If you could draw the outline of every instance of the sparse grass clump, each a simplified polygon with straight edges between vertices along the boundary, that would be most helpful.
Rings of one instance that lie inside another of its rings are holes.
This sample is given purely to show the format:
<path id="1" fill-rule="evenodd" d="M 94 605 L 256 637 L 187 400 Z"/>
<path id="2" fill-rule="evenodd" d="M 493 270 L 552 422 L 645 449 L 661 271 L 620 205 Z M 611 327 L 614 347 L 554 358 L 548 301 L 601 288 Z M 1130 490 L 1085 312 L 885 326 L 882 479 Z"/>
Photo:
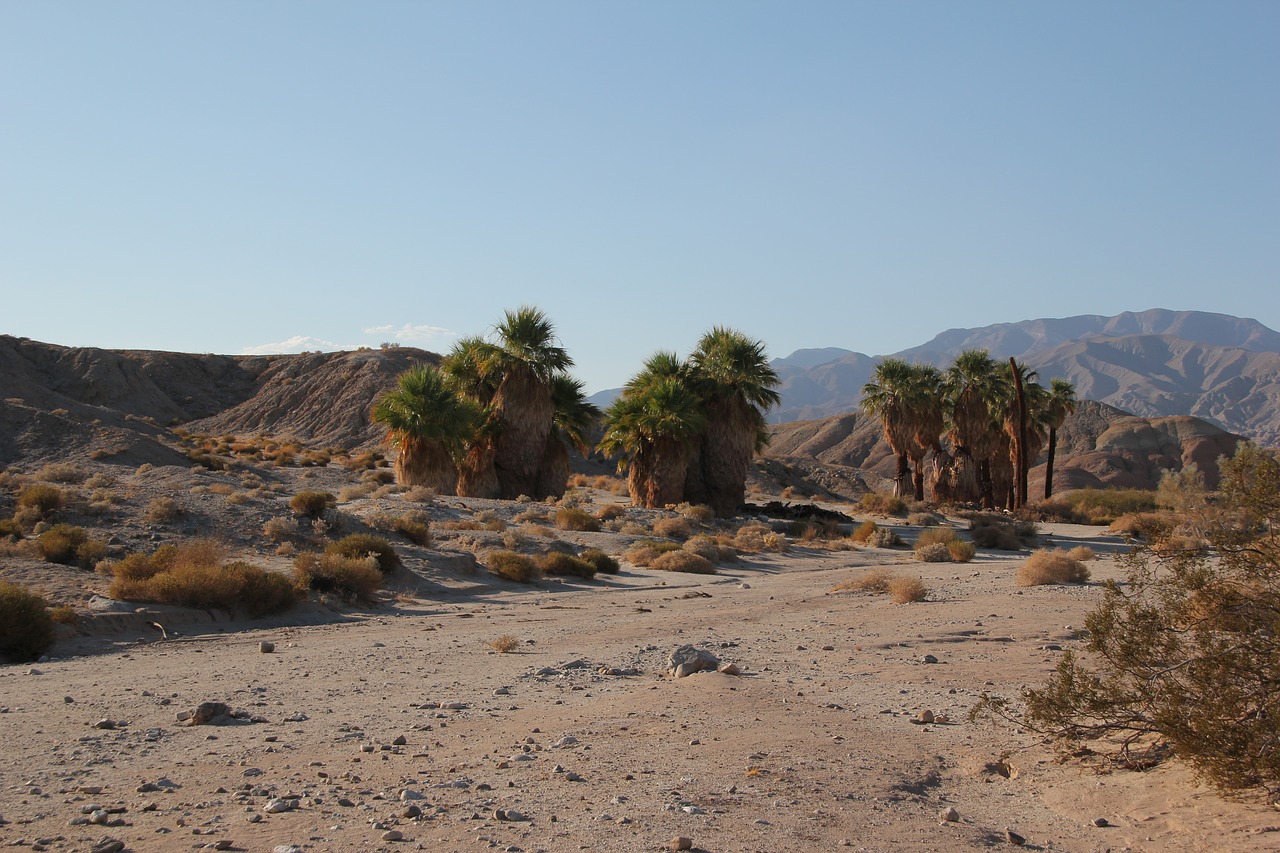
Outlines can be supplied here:
<path id="1" fill-rule="evenodd" d="M 49 614 L 45 600 L 38 594 L 22 586 L 0 580 L 0 657 L 13 662 L 24 662 L 34 660 L 42 655 L 52 646 L 54 639 L 53 621 Z"/>
<path id="2" fill-rule="evenodd" d="M 1014 579 L 1018 586 L 1028 586 L 1073 583 L 1084 583 L 1090 579 L 1090 571 L 1080 561 L 1073 559 L 1066 553 L 1058 550 L 1043 549 L 1034 552 L 1019 568 Z"/>
<path id="3" fill-rule="evenodd" d="M 1035 542 L 1036 536 L 1035 523 L 1025 520 L 1008 518 L 1003 516 L 989 513 L 975 513 L 970 516 L 970 534 L 973 542 L 979 547 L 1011 551 L 1018 551 Z"/>
<path id="4" fill-rule="evenodd" d="M 390 518 L 390 528 L 419 546 L 426 547 L 432 543 L 429 522 L 429 517 L 426 513 L 419 511 L 412 511 Z"/>
<path id="5" fill-rule="evenodd" d="M 946 543 L 948 550 L 953 561 L 959 563 L 966 563 L 972 560 L 976 553 L 976 548 L 971 542 L 959 539 L 955 539 Z"/>
<path id="6" fill-rule="evenodd" d="M 576 507 L 560 507 L 555 514 L 555 526 L 562 530 L 595 532 L 601 529 L 599 520 L 583 509 Z"/>
<path id="7" fill-rule="evenodd" d="M 483 510 L 474 514 L 473 519 L 480 525 L 482 529 L 495 532 L 500 532 L 506 529 L 507 525 L 505 521 L 495 512 L 491 510 Z"/>
<path id="8" fill-rule="evenodd" d="M 294 579 L 298 588 L 324 593 L 333 593 L 349 601 L 369 602 L 382 584 L 383 574 L 376 559 L 371 556 L 351 557 L 333 553 L 305 552 L 294 558 Z"/>
<path id="9" fill-rule="evenodd" d="M 520 643 L 516 637 L 509 635 L 503 635 L 488 642 L 487 645 L 496 652 L 503 654 L 509 653 L 514 651 L 519 647 Z"/>
<path id="10" fill-rule="evenodd" d="M 911 512 L 907 518 L 907 523 L 912 526 L 931 527 L 941 523 L 938 517 L 935 513 L 929 512 Z"/>
<path id="11" fill-rule="evenodd" d="M 49 562 L 87 567 L 91 567 L 106 554 L 106 544 L 98 540 L 90 538 L 84 528 L 66 524 L 57 524 L 40 534 L 37 539 L 37 545 L 42 558 Z"/>
<path id="12" fill-rule="evenodd" d="M 74 484 L 82 483 L 88 476 L 87 472 L 80 466 L 73 463 L 48 463 L 40 468 L 34 475 L 35 479 L 51 482 Z"/>
<path id="13" fill-rule="evenodd" d="M 401 562 L 393 546 L 384 538 L 371 534 L 357 534 L 349 535 L 328 544 L 325 549 L 325 553 L 351 558 L 373 557 L 384 574 L 393 571 Z"/>
<path id="14" fill-rule="evenodd" d="M 183 513 L 183 508 L 174 498 L 167 496 L 154 498 L 148 505 L 143 517 L 148 521 L 155 523 L 165 523 L 178 519 Z"/>
<path id="15" fill-rule="evenodd" d="M 1168 537 L 1177 526 L 1176 518 L 1168 512 L 1150 512 L 1126 513 L 1109 524 L 1109 532 L 1147 541 L 1154 542 Z"/>
<path id="16" fill-rule="evenodd" d="M 308 490 L 297 493 L 290 501 L 290 508 L 296 516 L 310 518 L 320 518 L 327 509 L 336 505 L 336 496 L 326 491 L 319 491 Z"/>
<path id="17" fill-rule="evenodd" d="M 24 486 L 20 489 L 18 497 L 18 506 L 32 511 L 43 517 L 63 507 L 65 503 L 65 493 L 58 487 L 41 483 L 32 483 Z"/>
<path id="18" fill-rule="evenodd" d="M 18 521 L 13 518 L 0 519 L 0 540 L 8 539 L 15 540 L 22 538 L 22 528 Z"/>
<path id="19" fill-rule="evenodd" d="M 735 532 L 732 542 L 732 546 L 742 553 L 754 554 L 763 552 L 782 553 L 790 549 L 785 536 L 773 531 L 767 526 L 760 524 L 749 524 L 740 528 Z"/>
<path id="20" fill-rule="evenodd" d="M 680 549 L 679 545 L 673 542 L 664 542 L 647 541 L 634 543 L 622 556 L 625 560 L 638 567 L 649 567 L 660 555 Z"/>
<path id="21" fill-rule="evenodd" d="M 545 575 L 566 576 L 589 580 L 593 578 L 596 572 L 595 566 L 582 558 L 559 551 L 549 551 L 540 557 L 537 562 L 538 569 Z"/>
<path id="22" fill-rule="evenodd" d="M 700 534 L 684 541 L 682 549 L 703 557 L 713 563 L 723 563 L 737 560 L 737 552 L 732 546 L 721 543 L 715 538 L 705 534 Z"/>
<path id="23" fill-rule="evenodd" d="M 887 591 L 893 603 L 901 604 L 924 601 L 927 595 L 927 588 L 921 579 L 917 577 L 895 577 L 888 582 Z"/>
<path id="24" fill-rule="evenodd" d="M 653 535 L 679 539 L 687 539 L 691 534 L 691 527 L 688 519 L 682 516 L 661 517 L 654 520 L 652 527 Z"/>
<path id="25" fill-rule="evenodd" d="M 485 564 L 489 571 L 506 579 L 523 583 L 530 583 L 538 578 L 538 569 L 533 559 L 525 555 L 510 551 L 501 550 L 490 552 L 485 559 Z"/>
<path id="26" fill-rule="evenodd" d="M 714 519 L 714 511 L 708 506 L 699 504 L 697 505 L 686 503 L 677 504 L 673 509 L 682 516 L 696 523 L 705 524 Z"/>
<path id="27" fill-rule="evenodd" d="M 661 554 L 650 563 L 649 567 L 656 570 L 698 574 L 716 574 L 716 569 L 713 563 L 704 557 L 682 549 L 678 549 Z"/>
<path id="28" fill-rule="evenodd" d="M 923 530 L 918 536 L 913 547 L 917 551 L 936 544 L 946 545 L 959 539 L 957 531 L 949 527 L 940 527 Z"/>
<path id="29" fill-rule="evenodd" d="M 1095 553 L 1089 546 L 1081 545 L 1072 548 L 1067 552 L 1067 556 L 1071 559 L 1081 562 L 1087 562 L 1095 559 Z"/>
<path id="30" fill-rule="evenodd" d="M 1136 489 L 1101 489 L 1087 488 L 1064 493 L 1056 497 L 1052 503 L 1058 514 L 1075 523 L 1106 526 L 1125 514 L 1149 512 L 1157 509 L 1157 495 L 1155 491 Z M 1066 511 L 1060 509 L 1065 504 Z"/>
<path id="31" fill-rule="evenodd" d="M 402 493 L 402 497 L 406 501 L 430 505 L 434 503 L 437 495 L 434 489 L 426 486 L 413 486 Z"/>
<path id="32" fill-rule="evenodd" d="M 834 586 L 831 592 L 854 591 L 887 592 L 889 581 L 898 576 L 892 571 L 883 567 L 874 567 L 866 570 L 858 576 Z"/>
<path id="33" fill-rule="evenodd" d="M 944 542 L 934 542 L 923 546 L 924 547 L 917 546 L 914 550 L 916 558 L 923 562 L 950 562 L 952 558 L 948 543 Z"/>
<path id="34" fill-rule="evenodd" d="M 869 519 L 864 521 L 851 533 L 850 538 L 859 543 L 868 543 L 875 534 L 879 527 L 874 521 Z"/>
<path id="35" fill-rule="evenodd" d="M 625 517 L 626 512 L 623 506 L 616 504 L 607 504 L 602 506 L 597 510 L 596 517 L 599 521 L 604 522 L 618 518 Z"/>
<path id="36" fill-rule="evenodd" d="M 288 518 L 277 517 L 268 520 L 263 526 L 263 535 L 271 541 L 279 543 L 290 540 L 300 532 L 296 521 Z"/>
<path id="37" fill-rule="evenodd" d="M 586 549 L 578 555 L 579 558 L 591 564 L 597 573 L 616 574 L 620 572 L 620 564 L 616 559 L 599 549 Z"/>
<path id="38" fill-rule="evenodd" d="M 907 506 L 903 500 L 894 496 L 875 493 L 867 493 L 859 500 L 859 506 L 862 511 L 887 516 L 898 516 L 906 514 Z"/>
<path id="39" fill-rule="evenodd" d="M 224 562 L 225 550 L 221 545 L 207 540 L 194 540 L 179 546 L 165 545 L 150 555 L 136 553 L 110 566 L 115 578 L 110 589 L 111 597 L 120 600 L 149 602 L 205 609 L 241 610 L 254 617 L 283 611 L 296 603 L 297 591 L 286 576 L 265 571 L 242 561 Z"/>

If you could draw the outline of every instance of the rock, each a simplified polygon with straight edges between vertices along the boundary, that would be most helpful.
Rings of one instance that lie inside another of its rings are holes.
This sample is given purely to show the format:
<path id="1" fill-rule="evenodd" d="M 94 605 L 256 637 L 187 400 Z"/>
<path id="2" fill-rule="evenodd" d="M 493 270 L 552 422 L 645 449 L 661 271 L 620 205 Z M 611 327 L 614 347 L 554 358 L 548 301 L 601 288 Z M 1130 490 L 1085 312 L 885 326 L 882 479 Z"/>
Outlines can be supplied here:
<path id="1" fill-rule="evenodd" d="M 212 724 L 225 717 L 230 717 L 232 713 L 231 708 L 223 702 L 206 701 L 201 703 L 194 708 L 189 715 L 189 726 Z"/>
<path id="2" fill-rule="evenodd" d="M 269 654 L 274 652 L 275 648 L 274 642 L 266 641 L 261 641 L 259 644 L 259 651 L 263 654 Z"/>
<path id="3" fill-rule="evenodd" d="M 934 712 L 928 709 L 925 709 L 918 713 L 913 721 L 918 724 L 929 724 L 934 723 L 936 718 Z"/>
<path id="4" fill-rule="evenodd" d="M 939 659 L 935 656 L 931 654 L 926 654 L 921 658 L 921 662 L 927 664 L 935 664 L 939 663 Z"/>
<path id="5" fill-rule="evenodd" d="M 1091 821 L 1091 824 L 1096 827 L 1105 827 L 1110 826 L 1109 821 L 1104 817 L 1097 817 Z"/>
<path id="6" fill-rule="evenodd" d="M 117 728 L 117 722 L 108 718 L 104 718 L 99 720 L 93 724 L 93 727 L 97 729 L 111 730 Z"/>
<path id="7" fill-rule="evenodd" d="M 355 802 L 350 799 L 346 797 L 340 797 L 336 800 L 336 804 L 341 807 L 348 808 L 355 806 Z"/>
<path id="8" fill-rule="evenodd" d="M 126 848 L 124 842 L 116 839 L 104 838 L 95 844 L 91 849 L 91 853 L 118 853 Z"/>
<path id="9" fill-rule="evenodd" d="M 386 841 L 403 841 L 403 833 L 399 830 L 392 829 L 385 832 L 381 835 L 381 840 Z"/>
<path id="10" fill-rule="evenodd" d="M 939 818 L 940 822 L 954 822 L 959 821 L 960 817 L 958 811 L 953 807 L 948 807 L 940 813 Z"/>
<path id="11" fill-rule="evenodd" d="M 304 853 L 303 848 L 296 845 L 285 844 L 276 846 L 272 849 L 272 853 Z"/>
<path id="12" fill-rule="evenodd" d="M 701 649 L 691 645 L 684 645 L 679 647 L 669 656 L 668 665 L 668 673 L 676 678 L 682 678 L 697 672 L 716 670 L 720 663 L 717 657 L 706 649 Z"/>
<path id="13" fill-rule="evenodd" d="M 424 794 L 412 788 L 407 788 L 402 791 L 400 797 L 401 801 L 406 803 L 416 801 L 420 801 L 426 798 Z"/>
<path id="14" fill-rule="evenodd" d="M 693 846 L 693 840 L 687 837 L 680 836 L 672 839 L 668 844 L 666 849 L 669 851 L 678 851 L 691 850 Z"/>
<path id="15" fill-rule="evenodd" d="M 407 738 L 403 735 L 398 735 L 392 742 L 393 745 L 402 746 L 408 744 Z"/>
<path id="16" fill-rule="evenodd" d="M 717 670 L 721 674 L 733 676 L 737 676 L 741 675 L 741 670 L 736 663 L 724 663 L 719 666 Z"/>
<path id="17" fill-rule="evenodd" d="M 1026 841 L 1024 837 L 1015 832 L 1012 829 L 1005 827 L 1005 837 L 1007 842 L 1016 846 L 1021 846 L 1025 845 Z"/>
<path id="18" fill-rule="evenodd" d="M 288 812 L 297 809 L 299 805 L 299 801 L 294 799 L 278 798 L 273 798 L 267 802 L 263 809 L 267 813 L 272 814 Z"/>
<path id="19" fill-rule="evenodd" d="M 401 811 L 401 816 L 408 819 L 416 819 L 422 815 L 422 809 L 416 805 L 408 805 Z"/>

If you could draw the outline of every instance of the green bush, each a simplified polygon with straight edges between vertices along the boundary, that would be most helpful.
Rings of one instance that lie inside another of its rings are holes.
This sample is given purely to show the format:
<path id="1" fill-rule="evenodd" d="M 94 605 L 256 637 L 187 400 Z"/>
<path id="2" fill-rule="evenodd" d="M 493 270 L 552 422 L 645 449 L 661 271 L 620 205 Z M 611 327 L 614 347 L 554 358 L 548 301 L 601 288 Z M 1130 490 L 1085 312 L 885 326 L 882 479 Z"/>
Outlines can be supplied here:
<path id="1" fill-rule="evenodd" d="M 592 565 L 597 573 L 616 574 L 620 571 L 620 562 L 600 549 L 587 549 L 577 556 Z"/>
<path id="2" fill-rule="evenodd" d="M 163 545 L 150 555 L 135 553 L 113 564 L 111 570 L 114 577 L 109 593 L 116 600 L 150 602 L 205 609 L 216 608 L 232 611 L 240 610 L 253 618 L 287 610 L 296 601 L 297 591 L 289 578 L 280 574 L 268 572 L 243 562 L 225 562 L 225 546 L 210 540 L 193 540 L 179 546 Z"/>
<path id="3" fill-rule="evenodd" d="M 485 564 L 492 573 L 513 581 L 528 583 L 538 579 L 538 569 L 533 559 L 525 555 L 510 551 L 500 551 L 492 552 L 486 557 Z"/>
<path id="4" fill-rule="evenodd" d="M 385 573 L 393 571 L 401 562 L 392 545 L 384 538 L 370 534 L 352 534 L 329 544 L 324 552 L 350 558 L 374 557 L 380 569 Z"/>
<path id="5" fill-rule="evenodd" d="M 595 565 L 581 558 L 559 551 L 549 551 L 538 560 L 538 567 L 543 574 L 548 575 L 576 577 L 589 580 L 593 578 L 596 572 Z"/>
<path id="6" fill-rule="evenodd" d="M 65 500 L 63 489 L 47 484 L 36 483 L 23 486 L 18 494 L 18 506 L 36 511 L 43 517 L 63 507 Z"/>
<path id="7" fill-rule="evenodd" d="M 329 553 L 306 552 L 298 555 L 294 561 L 294 578 L 299 588 L 324 593 L 334 593 L 349 601 L 369 602 L 382 584 L 383 576 L 376 559 L 370 556 L 350 557 Z"/>
<path id="8" fill-rule="evenodd" d="M 1057 514 L 1067 516 L 1076 523 L 1095 525 L 1105 525 L 1128 513 L 1150 512 L 1157 509 L 1157 495 L 1156 491 L 1137 489 L 1107 489 L 1085 488 L 1061 494 L 1054 499 L 1053 506 L 1059 508 Z M 1173 492 L 1182 478 L 1175 477 L 1168 488 Z M 1063 512 L 1060 507 L 1065 504 L 1068 512 Z"/>
<path id="9" fill-rule="evenodd" d="M 37 594 L 23 587 L 4 581 L 0 581 L 0 656 L 15 663 L 33 660 L 41 656 L 52 646 L 54 638 L 53 622 L 49 614 L 45 600 Z"/>
<path id="10" fill-rule="evenodd" d="M 301 517 L 318 518 L 322 516 L 327 509 L 336 505 L 336 496 L 326 491 L 309 491 L 301 491 L 291 499 L 289 506 L 295 515 Z"/>
<path id="11" fill-rule="evenodd" d="M 105 543 L 91 539 L 83 528 L 66 524 L 57 524 L 40 534 L 37 540 L 37 545 L 43 559 L 49 562 L 90 567 L 105 555 L 106 549 Z"/>
<path id="12" fill-rule="evenodd" d="M 562 530 L 595 532 L 601 529 L 599 520 L 586 511 L 576 507 L 562 507 L 556 510 L 555 519 L 555 526 Z"/>
<path id="13" fill-rule="evenodd" d="M 972 542 L 956 539 L 946 543 L 952 560 L 958 563 L 966 563 L 972 560 L 976 553 L 976 549 Z"/>

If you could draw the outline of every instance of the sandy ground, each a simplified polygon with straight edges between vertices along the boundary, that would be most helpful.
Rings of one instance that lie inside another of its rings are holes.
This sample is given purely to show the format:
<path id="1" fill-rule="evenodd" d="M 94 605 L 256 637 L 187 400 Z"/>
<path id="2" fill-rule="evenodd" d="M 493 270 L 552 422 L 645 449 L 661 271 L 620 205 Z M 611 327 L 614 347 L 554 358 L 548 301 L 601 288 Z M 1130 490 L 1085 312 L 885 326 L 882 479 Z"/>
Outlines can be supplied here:
<path id="1" fill-rule="evenodd" d="M 1059 762 L 1033 738 L 1003 727 L 969 723 L 965 713 L 983 691 L 1007 696 L 1042 681 L 1064 650 L 1081 646 L 1077 628 L 1099 593 L 1097 585 L 1019 589 L 1012 582 L 1019 555 L 983 551 L 972 564 L 915 564 L 906 550 L 820 551 L 796 547 L 787 554 L 751 557 L 712 576 L 674 575 L 634 568 L 589 583 L 542 581 L 535 589 L 459 583 L 368 611 L 311 611 L 313 625 L 263 627 L 153 608 L 94 620 L 63 640 L 46 663 L 0 667 L 0 840 L 19 849 L 86 850 L 113 838 L 135 851 L 177 851 L 216 845 L 231 850 L 635 851 L 664 849 L 678 836 L 704 851 L 891 850 L 945 851 L 1007 846 L 1006 826 L 1025 838 L 1028 850 L 1280 850 L 1280 814 L 1263 804 L 1230 803 L 1195 785 L 1176 763 L 1143 774 Z M 879 594 L 829 592 L 867 565 L 887 562 L 926 580 L 929 601 L 897 606 Z M 682 643 L 706 647 L 743 674 L 701 673 L 675 680 L 666 674 L 668 655 Z M 1051 528 L 1057 543 L 1091 542 L 1103 557 L 1091 565 L 1098 580 L 1117 574 L 1107 552 L 1122 547 L 1089 528 Z M 196 727 L 175 718 L 205 701 L 223 702 L 251 717 Z M 164 641 L 138 627 L 155 616 L 181 635 Z M 488 645 L 503 635 L 518 639 L 518 649 L 500 655 Z M 928 726 L 914 722 L 925 708 L 950 719 Z M 951 806 L 959 820 L 938 819 Z"/>

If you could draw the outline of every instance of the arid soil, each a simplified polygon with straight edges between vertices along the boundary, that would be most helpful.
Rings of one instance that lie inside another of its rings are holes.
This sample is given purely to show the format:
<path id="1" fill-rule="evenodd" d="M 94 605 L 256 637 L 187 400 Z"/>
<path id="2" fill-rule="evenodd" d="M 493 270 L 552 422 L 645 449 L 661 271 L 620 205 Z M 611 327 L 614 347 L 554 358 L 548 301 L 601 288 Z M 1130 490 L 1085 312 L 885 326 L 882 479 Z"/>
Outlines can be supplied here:
<path id="1" fill-rule="evenodd" d="M 1280 814 L 1259 802 L 1232 803 L 1195 784 L 1177 762 L 1142 773 L 1058 758 L 1034 737 L 1007 726 L 968 722 L 965 714 L 983 692 L 1010 697 L 1042 681 L 1064 651 L 1082 646 L 1082 622 L 1126 544 L 1093 528 L 1048 525 L 1040 531 L 1055 545 L 1091 545 L 1093 584 L 1018 588 L 1012 579 L 1023 553 L 980 550 L 973 563 L 919 563 L 908 548 L 829 547 L 794 540 L 786 553 L 749 554 L 705 577 L 632 567 L 588 581 L 548 579 L 524 586 L 492 577 L 471 557 L 502 532 L 448 528 L 484 512 L 509 520 L 530 506 L 444 497 L 419 506 L 432 517 L 432 546 L 395 543 L 404 560 L 379 604 L 365 609 L 317 599 L 269 621 L 89 598 L 107 587 L 106 577 L 9 554 L 0 558 L 0 576 L 33 584 L 90 615 L 66 628 L 47 662 L 0 667 L 0 839 L 20 849 L 83 851 L 116 839 L 130 850 L 381 850 L 628 851 L 665 849 L 677 837 L 704 851 L 891 850 L 945 851 L 1008 846 L 1006 828 L 1024 839 L 1028 850 L 1259 850 L 1280 848 Z M 250 537 L 300 488 L 336 488 L 346 475 L 324 468 L 247 499 L 190 490 L 235 475 L 160 468 L 116 480 L 118 550 L 220 531 L 259 564 L 284 570 L 290 563 Z M 900 605 L 877 593 L 831 591 L 836 585 L 880 564 L 925 580 L 927 601 Z M 741 673 L 702 672 L 678 679 L 667 675 L 669 654 L 686 643 L 708 650 Z M 637 535 L 526 530 L 526 534 L 620 553 Z M 179 495 L 190 511 L 172 524 L 144 524 L 135 512 L 160 492 Z M 403 494 L 354 498 L 338 506 L 347 526 L 406 502 Z M 196 726 L 177 719 L 204 702 L 223 702 L 239 715 Z M 580 493 L 587 507 L 619 500 L 605 491 Z M 493 648 L 503 636 L 517 641 L 510 653 Z M 640 524 L 655 516 L 627 510 Z"/>

